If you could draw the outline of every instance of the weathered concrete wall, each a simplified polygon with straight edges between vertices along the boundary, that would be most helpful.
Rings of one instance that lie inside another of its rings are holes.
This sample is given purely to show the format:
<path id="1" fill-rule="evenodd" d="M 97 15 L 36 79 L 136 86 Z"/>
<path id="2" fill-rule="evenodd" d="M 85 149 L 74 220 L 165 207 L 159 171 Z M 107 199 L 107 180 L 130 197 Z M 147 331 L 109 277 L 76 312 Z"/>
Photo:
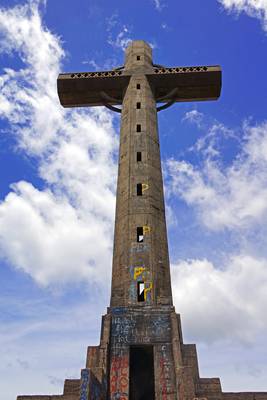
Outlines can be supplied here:
<path id="1" fill-rule="evenodd" d="M 122 400 L 128 400 L 129 396 L 129 354 L 130 346 L 135 345 L 153 345 L 154 349 L 154 360 L 155 380 L 156 384 L 155 388 L 157 400 L 177 400 L 176 380 L 172 348 L 172 330 L 171 311 L 169 307 L 161 307 L 153 307 L 141 309 L 137 307 L 116 308 L 112 310 L 111 342 L 110 343 L 111 354 L 110 365 L 110 399 L 114 400 L 118 398 Z"/>
<path id="2" fill-rule="evenodd" d="M 76 396 L 79 395 L 80 391 L 80 387 L 81 381 L 80 379 L 66 379 L 64 382 L 63 396 L 64 395 L 72 395 Z"/>

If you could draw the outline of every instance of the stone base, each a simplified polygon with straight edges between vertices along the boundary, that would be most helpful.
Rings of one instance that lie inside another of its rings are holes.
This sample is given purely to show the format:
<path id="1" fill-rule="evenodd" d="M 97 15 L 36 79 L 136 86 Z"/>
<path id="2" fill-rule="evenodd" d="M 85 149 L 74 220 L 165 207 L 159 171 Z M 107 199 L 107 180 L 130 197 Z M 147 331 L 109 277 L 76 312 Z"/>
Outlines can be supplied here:
<path id="1" fill-rule="evenodd" d="M 116 308 L 108 309 L 108 314 L 102 317 L 102 324 L 100 346 L 88 346 L 86 368 L 81 371 L 81 379 L 65 379 L 63 395 L 39 396 L 18 396 L 16 400 L 129 400 L 129 390 L 130 348 L 137 346 L 153 346 L 154 379 L 155 385 L 155 400 L 267 400 L 267 393 L 250 393 L 222 393 L 220 378 L 200 378 L 199 374 L 197 354 L 195 344 L 183 344 L 180 315 L 175 313 L 174 308 L 167 306 L 160 307 L 128 308 Z"/>

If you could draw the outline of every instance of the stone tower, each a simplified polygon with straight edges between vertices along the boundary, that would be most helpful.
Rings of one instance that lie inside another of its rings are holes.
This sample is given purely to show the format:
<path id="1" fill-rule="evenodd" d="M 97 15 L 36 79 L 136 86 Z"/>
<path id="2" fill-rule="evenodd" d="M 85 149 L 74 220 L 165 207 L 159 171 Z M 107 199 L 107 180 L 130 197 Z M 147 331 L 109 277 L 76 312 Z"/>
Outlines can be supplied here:
<path id="1" fill-rule="evenodd" d="M 102 317 L 101 337 L 99 346 L 88 346 L 86 368 L 81 370 L 81 378 L 76 380 L 65 380 L 63 395 L 41 396 L 18 396 L 18 400 L 178 400 L 267 400 L 267 393 L 222 393 L 219 378 L 200 378 L 195 344 L 183 344 L 180 316 L 176 314 L 172 303 L 172 299 L 162 177 L 157 118 L 157 112 L 177 101 L 210 100 L 219 98 L 221 83 L 221 72 L 219 67 L 188 67 L 166 68 L 153 64 L 151 47 L 143 41 L 135 41 L 127 48 L 124 67 L 105 72 L 61 74 L 58 80 L 58 90 L 61 103 L 64 107 L 105 105 L 115 111 L 121 112 L 120 146 L 112 277 L 111 301 L 106 315 Z M 157 102 L 166 102 L 161 106 L 157 106 Z M 118 104 L 122 105 L 121 110 L 114 106 Z"/>
<path id="2" fill-rule="evenodd" d="M 146 44 L 138 42 L 127 48 L 126 55 L 125 70 L 132 74 L 123 98 L 121 120 L 119 167 L 117 193 L 112 281 L 111 300 L 111 307 L 134 307 L 141 308 L 161 305 L 172 306 L 172 301 L 164 202 L 157 118 L 156 103 L 152 88 L 145 74 L 149 70 L 153 73 L 151 48 Z M 137 295 L 138 289 L 143 292 Z"/>

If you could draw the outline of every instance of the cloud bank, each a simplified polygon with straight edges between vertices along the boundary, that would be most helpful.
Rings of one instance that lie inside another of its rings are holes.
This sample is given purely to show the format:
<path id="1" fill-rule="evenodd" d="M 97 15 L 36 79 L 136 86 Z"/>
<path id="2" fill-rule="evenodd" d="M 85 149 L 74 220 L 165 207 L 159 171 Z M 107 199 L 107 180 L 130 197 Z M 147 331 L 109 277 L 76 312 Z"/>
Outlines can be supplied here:
<path id="1" fill-rule="evenodd" d="M 203 114 L 196 111 L 187 113 L 185 120 L 196 124 L 198 128 L 206 130 L 203 138 L 199 139 L 194 148 L 202 160 L 199 164 L 194 165 L 189 162 L 171 159 L 166 163 L 169 172 L 168 193 L 182 199 L 194 214 L 198 222 L 198 229 L 209 232 L 222 239 L 216 252 L 224 254 L 220 261 L 211 259 L 199 259 L 179 260 L 172 268 L 174 296 L 177 309 L 181 312 L 190 333 L 204 341 L 237 339 L 246 341 L 253 340 L 258 333 L 266 331 L 267 321 L 265 310 L 267 305 L 267 237 L 266 233 L 267 217 L 267 122 L 253 126 L 244 123 L 242 136 L 238 145 L 239 150 L 231 162 L 223 162 L 220 156 L 220 144 L 217 139 L 220 135 L 229 135 L 233 138 L 235 134 L 230 130 L 216 121 L 207 128 Z M 227 249 L 223 248 L 225 237 L 227 237 Z M 208 243 L 203 244 L 208 250 Z"/>
<path id="2" fill-rule="evenodd" d="M 172 193 L 180 196 L 189 205 L 194 207 L 201 221 L 210 230 L 233 229 L 246 229 L 253 226 L 267 222 L 267 191 L 266 187 L 267 179 L 267 122 L 257 126 L 250 126 L 244 123 L 244 133 L 241 150 L 230 165 L 226 166 L 216 157 L 219 153 L 216 147 L 216 136 L 219 130 L 223 133 L 230 131 L 219 124 L 213 124 L 205 136 L 197 142 L 196 147 L 205 157 L 200 169 L 185 161 L 169 160 L 167 165 L 172 179 L 169 189 Z M 199 114 L 195 122 L 199 123 Z"/>
<path id="3" fill-rule="evenodd" d="M 218 0 L 225 8 L 231 12 L 239 13 L 244 12 L 249 16 L 252 17 L 259 19 L 262 23 L 262 28 L 263 26 L 264 31 L 267 31 L 267 1 L 265 0 Z"/>
<path id="4" fill-rule="evenodd" d="M 198 338 L 198 341 L 209 343 L 226 340 L 236 342 L 253 343 L 259 332 L 265 332 L 267 327 L 267 320 L 265 311 L 267 306 L 267 296 L 266 292 L 267 278 L 267 264 L 266 259 L 254 258 L 250 255 L 240 254 L 228 258 L 222 269 L 207 259 L 197 260 L 198 259 L 184 260 L 172 266 L 172 276 L 174 299 L 177 310 L 182 316 L 182 321 L 185 323 L 189 338 Z"/>
<path id="5" fill-rule="evenodd" d="M 38 1 L 32 1 L 27 4 L 9 9 L 0 8 L 1 53 L 16 56 L 22 65 L 19 69 L 5 68 L 0 77 L 1 94 L 0 103 L 0 117 L 7 121 L 10 133 L 16 137 L 18 150 L 37 161 L 39 174 L 44 186 L 42 190 L 25 181 L 15 182 L 10 186 L 12 190 L 0 204 L 0 241 L 1 257 L 7 259 L 13 266 L 26 272 L 37 282 L 42 285 L 77 280 L 92 280 L 99 283 L 103 282 L 103 274 L 108 277 L 110 273 L 115 196 L 116 164 L 113 156 L 117 153 L 118 140 L 113 129 L 111 114 L 103 109 L 85 110 L 64 110 L 59 104 L 56 88 L 56 80 L 65 54 L 59 38 L 42 25 Z"/>

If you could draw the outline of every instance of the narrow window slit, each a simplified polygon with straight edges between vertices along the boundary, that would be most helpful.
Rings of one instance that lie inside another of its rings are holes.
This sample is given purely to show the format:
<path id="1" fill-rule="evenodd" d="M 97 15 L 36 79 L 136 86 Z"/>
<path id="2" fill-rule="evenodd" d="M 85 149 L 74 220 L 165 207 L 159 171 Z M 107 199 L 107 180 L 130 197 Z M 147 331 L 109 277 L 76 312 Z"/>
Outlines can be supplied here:
<path id="1" fill-rule="evenodd" d="M 141 152 L 137 152 L 137 162 L 141 162 L 142 160 L 142 153 Z"/>
<path id="2" fill-rule="evenodd" d="M 140 90 L 138 89 L 141 89 L 141 85 L 138 83 L 137 82 L 136 89 Z"/>
<path id="3" fill-rule="evenodd" d="M 144 238 L 143 227 L 137 227 L 137 241 L 138 243 L 142 243 L 144 240 Z"/>
<path id="4" fill-rule="evenodd" d="M 137 296 L 138 302 L 144 302 L 145 300 L 145 286 L 144 282 L 140 281 L 138 282 L 137 283 Z"/>
<path id="5" fill-rule="evenodd" d="M 136 127 L 136 132 L 141 132 L 141 124 L 137 124 Z"/>
<path id="6" fill-rule="evenodd" d="M 141 102 L 137 102 L 136 104 L 136 108 L 139 109 L 141 109 Z"/>
<path id="7" fill-rule="evenodd" d="M 138 62 L 141 58 L 140 56 L 137 56 L 137 57 Z"/>
<path id="8" fill-rule="evenodd" d="M 143 192 L 142 194 L 142 183 L 138 183 L 137 186 L 137 196 L 142 196 Z"/>

